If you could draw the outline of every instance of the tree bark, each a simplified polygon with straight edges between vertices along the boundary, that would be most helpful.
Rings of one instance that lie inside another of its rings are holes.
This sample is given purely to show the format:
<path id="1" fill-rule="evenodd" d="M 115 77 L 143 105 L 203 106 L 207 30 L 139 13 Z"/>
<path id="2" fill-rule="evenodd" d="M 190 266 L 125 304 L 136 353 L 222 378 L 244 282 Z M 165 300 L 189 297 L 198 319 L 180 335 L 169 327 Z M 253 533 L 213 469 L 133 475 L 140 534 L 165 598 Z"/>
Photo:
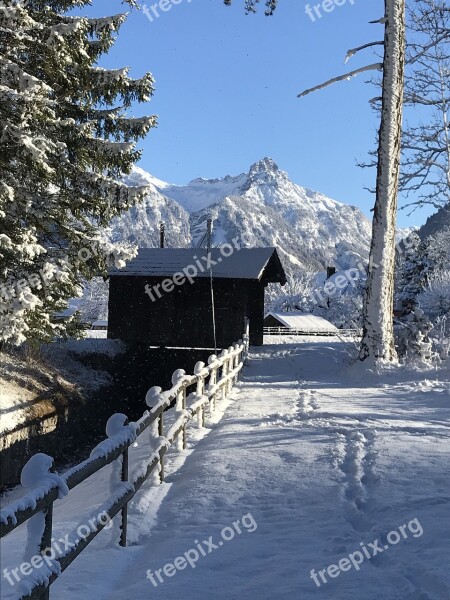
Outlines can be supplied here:
<path id="1" fill-rule="evenodd" d="M 373 222 L 373 231 L 364 308 L 363 335 L 360 352 L 360 359 L 395 361 L 396 355 L 393 327 L 394 280 L 396 235 L 396 221 L 400 170 L 405 58 L 405 0 L 385 0 L 386 19 L 385 30 L 385 49 L 383 67 L 382 111 L 379 137 L 377 183 Z"/>

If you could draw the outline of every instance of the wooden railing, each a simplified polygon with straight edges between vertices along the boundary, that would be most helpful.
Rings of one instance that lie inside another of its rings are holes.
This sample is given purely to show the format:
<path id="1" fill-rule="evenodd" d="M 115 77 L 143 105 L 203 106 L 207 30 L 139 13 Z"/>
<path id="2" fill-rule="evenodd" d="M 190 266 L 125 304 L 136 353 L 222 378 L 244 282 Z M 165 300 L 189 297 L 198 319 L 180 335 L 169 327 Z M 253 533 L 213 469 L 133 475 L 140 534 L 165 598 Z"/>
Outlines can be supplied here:
<path id="1" fill-rule="evenodd" d="M 78 540 L 71 549 L 55 560 L 57 564 L 49 570 L 49 575 L 45 583 L 31 583 L 31 591 L 20 597 L 40 600 L 48 599 L 51 585 L 117 514 L 121 512 L 120 545 L 127 546 L 127 522 L 128 504 L 150 476 L 156 471 L 162 483 L 164 479 L 164 456 L 176 439 L 180 448 L 186 449 L 188 423 L 197 416 L 201 425 L 205 424 L 205 409 L 215 410 L 217 398 L 224 399 L 231 391 L 239 376 L 247 357 L 248 347 L 248 334 L 244 339 L 217 356 L 210 356 L 207 365 L 201 362 L 196 364 L 193 375 L 187 375 L 181 370 L 175 371 L 172 378 L 173 387 L 165 392 L 156 387 L 150 389 L 145 400 L 150 407 L 136 423 L 123 426 L 121 432 L 98 445 L 91 454 L 91 458 L 71 469 L 61 478 L 69 491 L 82 483 L 104 467 L 121 459 L 121 487 L 119 492 L 107 502 L 101 514 L 108 517 L 90 521 L 90 532 Z M 43 555 L 51 546 L 53 523 L 53 505 L 61 493 L 58 484 L 50 475 L 46 488 L 40 486 L 0 512 L 0 538 L 6 536 L 38 514 L 43 518 L 43 534 L 36 551 L 36 556 Z M 153 447 L 145 464 L 133 480 L 129 481 L 129 461 L 128 450 L 135 440 L 150 427 L 149 442 Z M 174 411 L 175 420 L 166 432 L 165 421 L 168 413 Z"/>

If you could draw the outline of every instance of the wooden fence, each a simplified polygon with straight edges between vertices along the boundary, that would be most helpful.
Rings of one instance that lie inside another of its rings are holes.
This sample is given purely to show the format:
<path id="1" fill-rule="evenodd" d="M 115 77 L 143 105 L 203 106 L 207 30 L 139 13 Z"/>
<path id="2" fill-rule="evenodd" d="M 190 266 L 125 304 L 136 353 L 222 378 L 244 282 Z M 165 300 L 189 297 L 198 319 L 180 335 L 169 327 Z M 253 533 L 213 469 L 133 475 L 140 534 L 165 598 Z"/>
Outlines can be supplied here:
<path id="1" fill-rule="evenodd" d="M 207 365 L 198 362 L 192 375 L 187 375 L 181 370 L 175 372 L 172 379 L 173 388 L 163 393 L 159 388 L 152 388 L 147 395 L 147 404 L 152 407 L 130 429 L 123 427 L 124 432 L 129 431 L 130 435 L 113 437 L 96 447 L 100 450 L 91 454 L 91 458 L 69 470 L 62 478 L 70 491 L 108 465 L 121 458 L 121 474 L 122 488 L 117 497 L 111 497 L 109 507 L 101 512 L 105 518 L 90 521 L 90 532 L 84 536 L 66 553 L 56 558 L 57 566 L 53 568 L 46 582 L 32 584 L 31 591 L 20 598 L 48 600 L 51 585 L 117 514 L 121 512 L 120 545 L 127 546 L 127 520 L 128 504 L 152 473 L 158 472 L 161 483 L 164 479 L 164 455 L 177 439 L 180 448 L 186 449 L 188 423 L 197 417 L 201 425 L 205 424 L 205 411 L 208 406 L 210 411 L 215 410 L 216 400 L 225 398 L 231 391 L 239 376 L 245 362 L 248 350 L 248 334 L 244 339 L 217 356 L 210 356 Z M 6 536 L 39 513 L 44 516 L 45 523 L 43 535 L 36 553 L 42 555 L 52 546 L 53 506 L 59 495 L 58 483 L 49 485 L 47 490 L 28 494 L 0 512 L 0 538 Z M 133 480 L 129 481 L 129 448 L 139 436 L 150 428 L 149 442 L 154 446 L 145 465 Z M 174 412 L 175 421 L 166 431 L 165 422 L 169 410 Z"/>
<path id="2" fill-rule="evenodd" d="M 332 331 L 308 331 L 297 329 L 292 329 L 280 327 L 264 327 L 263 331 L 264 335 L 290 335 L 313 336 L 322 336 L 327 337 L 334 336 L 349 337 L 358 336 L 362 334 L 361 330 L 353 329 L 339 329 L 334 332 Z"/>

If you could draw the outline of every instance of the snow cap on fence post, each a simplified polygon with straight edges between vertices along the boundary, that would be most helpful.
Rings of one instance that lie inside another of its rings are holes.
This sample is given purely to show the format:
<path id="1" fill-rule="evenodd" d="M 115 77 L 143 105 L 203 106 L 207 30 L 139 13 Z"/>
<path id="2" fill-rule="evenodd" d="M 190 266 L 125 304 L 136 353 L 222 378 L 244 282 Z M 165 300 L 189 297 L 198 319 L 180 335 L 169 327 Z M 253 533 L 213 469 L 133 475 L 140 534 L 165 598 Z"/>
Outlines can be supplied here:
<path id="1" fill-rule="evenodd" d="M 67 495 L 69 491 L 65 480 L 56 473 L 51 472 L 54 462 L 54 458 L 42 453 L 38 453 L 31 457 L 22 469 L 20 481 L 22 486 L 28 490 L 32 490 L 36 488 L 46 486 L 50 483 L 55 483 L 51 487 L 58 487 L 58 498 L 60 499 Z"/>
<path id="2" fill-rule="evenodd" d="M 213 366 L 210 370 L 210 376 L 208 386 L 207 385 L 208 392 L 212 392 L 212 390 L 216 384 L 217 376 L 217 368 Z M 217 355 L 213 354 L 209 356 L 208 361 L 208 365 L 212 365 L 213 363 L 217 361 Z M 212 398 L 213 402 L 214 398 Z"/>
<path id="3" fill-rule="evenodd" d="M 161 401 L 162 397 L 162 388 L 158 386 L 154 386 L 148 390 L 145 400 L 148 407 L 152 408 L 158 404 Z"/>
<path id="4" fill-rule="evenodd" d="M 186 375 L 186 374 L 185 370 L 181 369 L 177 369 L 173 374 L 171 379 L 172 383 L 173 386 L 177 385 L 179 382 L 183 380 Z"/>
<path id="5" fill-rule="evenodd" d="M 116 413 L 111 416 L 108 420 L 106 426 L 106 434 L 109 439 L 115 436 L 120 433 L 124 426 L 128 426 L 128 417 L 121 413 Z"/>
<path id="6" fill-rule="evenodd" d="M 198 377 L 197 386 L 197 394 L 202 395 L 204 391 L 204 383 L 207 372 L 205 374 L 205 363 L 201 361 L 198 361 L 195 366 L 194 369 L 194 374 Z"/>
<path id="7" fill-rule="evenodd" d="M 158 386 L 154 386 L 149 389 L 146 395 L 146 403 L 151 409 L 150 413 L 155 412 L 158 407 L 163 403 L 164 399 L 162 392 L 162 388 Z M 159 436 L 159 419 L 155 419 L 151 424 L 149 428 L 150 443 L 152 447 Z"/>
<path id="8" fill-rule="evenodd" d="M 104 458 L 118 446 L 118 444 L 130 444 L 136 440 L 136 424 L 134 423 L 129 424 L 127 416 L 121 413 L 116 413 L 109 418 L 106 424 L 106 431 L 107 439 L 99 443 L 90 453 L 90 458 L 93 459 Z"/>
<path id="9" fill-rule="evenodd" d="M 195 365 L 194 370 L 194 374 L 197 375 L 201 375 L 205 367 L 205 363 L 201 361 L 198 361 Z"/>

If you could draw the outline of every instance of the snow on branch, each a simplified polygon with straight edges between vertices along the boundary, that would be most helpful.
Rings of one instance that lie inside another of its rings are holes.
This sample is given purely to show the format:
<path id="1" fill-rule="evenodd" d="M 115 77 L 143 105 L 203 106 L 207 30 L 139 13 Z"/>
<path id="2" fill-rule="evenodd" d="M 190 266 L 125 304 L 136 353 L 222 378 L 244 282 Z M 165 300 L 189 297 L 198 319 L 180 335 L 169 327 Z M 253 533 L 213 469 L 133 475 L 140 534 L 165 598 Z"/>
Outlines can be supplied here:
<path id="1" fill-rule="evenodd" d="M 381 45 L 382 47 L 384 45 L 384 41 L 377 41 L 375 42 L 371 42 L 363 45 L 359 47 L 348 50 L 348 51 L 345 58 L 344 63 L 345 64 L 357 53 L 361 51 L 370 47 L 377 46 Z"/>
<path id="2" fill-rule="evenodd" d="M 323 89 L 338 82 L 350 79 L 361 73 L 366 72 L 372 70 L 383 70 L 383 63 L 375 63 L 370 65 L 360 68 L 345 74 L 334 78 L 327 81 L 326 82 L 312 88 L 306 90 L 296 96 L 300 98 L 307 96 L 312 93 Z"/>

